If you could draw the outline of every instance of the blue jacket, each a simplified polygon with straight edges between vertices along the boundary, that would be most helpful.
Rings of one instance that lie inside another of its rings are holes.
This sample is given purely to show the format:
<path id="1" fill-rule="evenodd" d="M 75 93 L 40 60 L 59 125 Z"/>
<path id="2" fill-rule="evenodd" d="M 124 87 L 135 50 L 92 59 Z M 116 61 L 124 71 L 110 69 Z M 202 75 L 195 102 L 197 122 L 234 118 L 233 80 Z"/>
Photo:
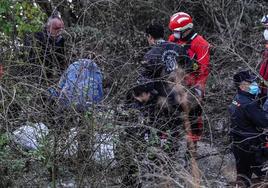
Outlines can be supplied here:
<path id="1" fill-rule="evenodd" d="M 257 141 L 261 138 L 263 137 L 263 128 L 268 128 L 268 112 L 266 112 L 260 107 L 259 102 L 254 95 L 251 94 L 247 92 L 239 90 L 235 97 L 234 98 L 231 105 L 229 107 L 229 111 L 231 119 L 231 129 L 230 133 L 236 141 L 243 140 L 245 140 L 245 142 L 253 142 Z"/>

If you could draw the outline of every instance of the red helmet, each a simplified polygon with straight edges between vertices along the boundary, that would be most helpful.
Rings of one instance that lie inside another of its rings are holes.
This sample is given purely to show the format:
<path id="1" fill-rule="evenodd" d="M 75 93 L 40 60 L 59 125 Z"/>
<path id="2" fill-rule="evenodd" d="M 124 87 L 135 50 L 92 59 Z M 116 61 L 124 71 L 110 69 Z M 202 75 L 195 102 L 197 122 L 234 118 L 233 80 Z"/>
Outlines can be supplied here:
<path id="1" fill-rule="evenodd" d="M 173 30 L 176 31 L 181 31 L 191 28 L 193 28 L 193 25 L 191 16 L 188 14 L 183 12 L 179 12 L 174 14 L 173 14 L 170 19 L 169 25 L 169 29 L 173 31 Z"/>

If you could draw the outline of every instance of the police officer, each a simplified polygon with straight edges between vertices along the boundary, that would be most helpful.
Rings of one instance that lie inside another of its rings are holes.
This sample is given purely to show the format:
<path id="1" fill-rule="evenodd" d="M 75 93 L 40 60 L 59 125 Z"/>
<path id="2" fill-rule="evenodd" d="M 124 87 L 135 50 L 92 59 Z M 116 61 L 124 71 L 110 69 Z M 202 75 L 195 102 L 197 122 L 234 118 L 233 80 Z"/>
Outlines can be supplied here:
<path id="1" fill-rule="evenodd" d="M 189 68 L 191 62 L 188 55 L 186 54 L 184 49 L 179 45 L 175 43 L 163 40 L 164 34 L 164 30 L 163 26 L 156 24 L 152 24 L 147 27 L 146 31 L 148 43 L 150 44 L 151 48 L 144 56 L 144 60 L 139 71 L 140 76 L 139 81 L 139 85 L 134 92 L 134 98 L 144 105 L 143 113 L 147 115 L 149 120 L 148 125 L 157 129 L 160 130 L 157 134 L 161 141 L 161 143 L 168 143 L 168 147 L 164 146 L 166 152 L 172 156 L 178 148 L 178 139 L 181 133 L 183 127 L 182 123 L 183 123 L 187 132 L 188 139 L 191 135 L 195 135 L 196 131 L 195 123 L 201 112 L 201 108 L 198 103 L 194 108 L 193 105 L 189 108 L 190 124 L 189 131 L 186 125 L 187 120 L 183 119 L 181 113 L 182 111 L 186 112 L 185 107 L 189 104 L 181 98 L 187 98 L 187 92 L 180 88 L 172 85 L 170 88 L 169 82 L 174 83 L 176 80 L 176 85 L 184 84 L 184 77 L 185 73 Z M 196 151 L 194 140 L 189 139 L 188 148 L 193 158 Z M 199 173 L 196 172 L 197 166 L 194 159 L 191 159 L 191 163 L 195 181 L 197 183 Z M 177 101 L 179 97 L 181 101 Z M 169 80 L 171 76 L 173 79 Z"/>
<path id="2" fill-rule="evenodd" d="M 157 130 L 157 139 L 166 136 L 164 133 L 162 136 L 161 132 L 172 129 L 171 137 L 173 138 L 177 132 L 176 130 L 179 129 L 180 119 L 179 112 L 170 114 L 163 110 L 160 112 L 156 106 L 157 100 L 160 96 L 166 97 L 169 96 L 165 88 L 166 81 L 163 77 L 163 73 L 164 71 L 167 75 L 176 69 L 182 51 L 181 47 L 174 43 L 163 40 L 164 36 L 164 29 L 162 25 L 158 24 L 151 24 L 146 29 L 146 35 L 150 48 L 144 56 L 142 63 L 138 70 L 138 85 L 131 91 L 130 98 L 134 97 L 136 103 L 135 107 L 140 109 L 142 113 L 149 121 L 145 124 L 151 127 L 151 129 L 142 129 L 133 131 L 126 139 L 130 139 L 134 135 L 139 142 L 133 144 L 137 145 L 140 144 L 142 140 L 139 135 L 144 135 L 145 141 L 147 137 L 153 138 L 153 134 L 150 130 Z M 138 166 L 135 161 L 126 161 L 129 169 L 122 182 L 126 187 L 130 185 L 134 187 L 134 184 L 138 184 L 136 175 L 138 170 Z M 167 152 L 174 149 L 175 143 L 178 139 L 172 139 L 173 144 L 170 149 L 169 147 Z"/>
<path id="3" fill-rule="evenodd" d="M 233 79 L 236 87 L 237 87 L 237 93 L 234 98 L 229 108 L 231 119 L 231 128 L 230 133 L 232 140 L 232 150 L 234 154 L 236 160 L 237 176 L 237 182 L 242 183 L 246 187 L 250 187 L 251 177 L 253 173 L 259 177 L 263 175 L 263 173 L 261 170 L 261 163 L 257 159 L 258 148 L 265 144 L 265 136 L 262 129 L 268 128 L 268 112 L 266 112 L 261 108 L 257 99 L 260 89 L 256 81 L 257 77 L 253 75 L 251 71 L 242 71 L 234 75 Z"/>
<path id="4" fill-rule="evenodd" d="M 157 97 L 167 97 L 168 103 L 173 106 L 169 106 L 176 109 L 177 101 L 175 101 L 176 95 L 177 93 L 169 90 L 167 86 L 168 80 L 164 79 L 169 75 L 179 67 L 183 69 L 186 73 L 191 65 L 191 61 L 189 57 L 186 53 L 182 46 L 175 43 L 166 41 L 163 39 L 164 35 L 164 29 L 162 25 L 156 24 L 150 24 L 146 29 L 146 33 L 148 42 L 151 47 L 149 51 L 145 54 L 143 62 L 138 72 L 139 74 L 139 80 L 138 78 L 139 85 L 153 89 L 157 91 Z M 200 131 L 197 125 L 199 121 L 199 117 L 201 113 L 199 106 L 190 112 L 191 120 L 191 131 L 187 132 L 187 137 L 191 140 L 196 143 L 197 140 L 191 139 L 194 137 L 199 137 Z M 138 101 L 144 100 L 141 98 L 149 98 L 150 91 L 148 91 L 135 96 Z M 175 79 L 178 80 L 182 80 L 184 77 L 184 75 L 182 79 Z M 193 92 L 197 92 L 194 89 Z"/>

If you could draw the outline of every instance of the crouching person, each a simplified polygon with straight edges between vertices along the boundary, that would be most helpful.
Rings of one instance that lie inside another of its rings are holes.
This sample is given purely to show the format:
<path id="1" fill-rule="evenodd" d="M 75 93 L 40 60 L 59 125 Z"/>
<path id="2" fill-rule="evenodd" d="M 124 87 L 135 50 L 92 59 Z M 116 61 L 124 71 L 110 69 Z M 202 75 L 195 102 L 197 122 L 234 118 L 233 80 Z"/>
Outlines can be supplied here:
<path id="1" fill-rule="evenodd" d="M 251 179 L 253 173 L 259 177 L 265 174 L 261 171 L 262 165 L 262 161 L 259 160 L 260 154 L 262 150 L 265 146 L 265 137 L 263 129 L 268 128 L 268 112 L 265 112 L 261 107 L 257 98 L 260 91 L 259 87 L 256 81 L 258 78 L 249 71 L 242 71 L 234 75 L 233 79 L 235 84 L 237 88 L 237 93 L 234 98 L 231 105 L 229 106 L 229 110 L 231 118 L 231 129 L 230 133 L 232 140 L 232 150 L 234 154 L 236 160 L 237 178 L 237 182 L 243 186 L 241 187 L 249 187 L 251 183 Z"/>
<path id="2" fill-rule="evenodd" d="M 92 144 L 92 140 L 94 132 L 93 131 L 93 122 L 88 118 L 92 118 L 91 110 L 96 109 L 96 105 L 101 102 L 103 97 L 102 78 L 102 74 L 99 68 L 96 63 L 92 60 L 88 59 L 80 59 L 69 65 L 69 66 L 63 75 L 62 75 L 57 89 L 53 88 L 50 88 L 51 97 L 54 102 L 55 108 L 58 112 L 58 116 L 63 118 L 57 118 L 59 122 L 54 122 L 55 127 L 52 128 L 56 130 L 58 135 L 63 133 L 63 130 L 66 129 L 74 128 L 78 134 L 78 157 L 81 162 L 88 160 L 89 156 L 91 156 Z M 70 117 L 70 120 L 67 119 Z"/>
<path id="3" fill-rule="evenodd" d="M 180 141 L 182 140 L 184 131 L 189 132 L 190 126 L 188 124 L 188 131 L 185 125 L 185 113 L 183 103 L 178 103 L 175 93 L 167 96 L 164 96 L 156 90 L 154 89 L 153 84 L 146 84 L 140 85 L 134 88 L 132 95 L 138 104 L 139 109 L 143 115 L 145 120 L 144 123 L 145 125 L 142 132 L 141 131 L 143 137 L 137 137 L 137 143 L 140 143 L 145 141 L 145 147 L 150 148 L 148 149 L 144 148 L 144 152 L 153 165 L 159 167 L 157 168 L 163 167 L 167 173 L 172 173 L 170 164 L 178 162 L 175 156 L 180 147 Z M 195 178 L 194 187 L 198 187 L 199 179 L 199 172 L 198 167 L 195 161 L 195 157 L 193 153 L 195 153 L 193 146 L 188 147 L 190 154 L 189 164 L 191 165 L 193 176 Z M 131 177 L 138 179 L 137 175 L 139 174 L 138 170 L 137 163 L 133 162 L 127 177 Z M 149 150 L 154 147 L 157 150 Z M 132 176 L 135 171 L 136 176 Z M 135 148 L 137 144 L 133 144 Z M 130 179 L 129 178 L 125 178 L 124 180 Z M 134 131 L 131 136 L 135 134 Z M 193 110 L 191 110 L 190 115 Z M 136 169 L 134 172 L 133 169 Z"/>
<path id="4" fill-rule="evenodd" d="M 123 180 L 122 187 L 141 187 L 141 182 L 140 177 L 142 177 L 142 166 L 144 165 L 151 171 L 148 173 L 153 173 L 155 164 L 159 168 L 171 158 L 175 161 L 174 156 L 175 152 L 178 150 L 179 146 L 178 142 L 182 132 L 180 128 L 181 121 L 179 109 L 175 109 L 175 105 L 168 108 L 162 106 L 162 110 L 159 103 L 160 93 L 148 85 L 141 85 L 137 86 L 130 92 L 135 104 L 135 109 L 139 110 L 144 118 L 143 124 L 133 127 L 127 127 L 125 131 L 127 135 L 124 141 L 125 144 L 130 143 L 131 144 L 130 148 L 125 151 L 126 155 L 124 165 L 127 169 L 127 173 Z M 148 164 L 143 162 L 148 160 L 150 161 Z M 127 157 L 130 160 L 126 160 Z"/>
<path id="5" fill-rule="evenodd" d="M 174 154 L 178 149 L 179 145 L 178 144 L 179 138 L 182 137 L 181 133 L 183 128 L 182 123 L 182 113 L 181 115 L 182 110 L 180 104 L 176 103 L 173 95 L 165 97 L 159 94 L 157 90 L 153 89 L 149 89 L 143 86 L 139 86 L 134 89 L 133 95 L 135 99 L 139 102 L 142 107 L 141 110 L 144 116 L 148 118 L 146 124 L 149 129 L 147 133 L 149 137 L 157 136 L 160 141 L 159 144 L 160 148 L 165 152 L 172 158 Z"/>
<path id="6" fill-rule="evenodd" d="M 92 60 L 88 59 L 79 59 L 79 60 L 71 64 L 63 75 L 62 75 L 58 85 L 58 90 L 53 90 L 52 92 L 53 96 L 58 98 L 59 103 L 66 107 L 73 107 L 80 111 L 86 111 L 90 107 L 95 104 L 99 103 L 102 99 L 103 95 L 102 80 L 102 74 L 99 68 L 96 63 Z"/>

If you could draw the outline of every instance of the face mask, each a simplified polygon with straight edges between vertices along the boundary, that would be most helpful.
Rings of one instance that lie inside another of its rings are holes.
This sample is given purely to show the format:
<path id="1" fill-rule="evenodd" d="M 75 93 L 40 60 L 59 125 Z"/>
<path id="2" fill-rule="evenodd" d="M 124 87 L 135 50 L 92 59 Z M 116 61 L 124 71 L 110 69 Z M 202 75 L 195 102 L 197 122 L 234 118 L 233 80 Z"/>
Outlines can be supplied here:
<path id="1" fill-rule="evenodd" d="M 174 32 L 174 36 L 176 39 L 180 39 L 181 37 L 181 33 L 179 32 Z"/>
<path id="2" fill-rule="evenodd" d="M 264 38 L 267 42 L 268 40 L 268 29 L 266 29 L 263 34 L 264 36 Z"/>
<path id="3" fill-rule="evenodd" d="M 247 91 L 251 94 L 256 95 L 260 93 L 260 89 L 257 83 L 256 82 L 252 82 L 254 83 L 251 83 L 249 87 L 249 91 Z"/>

